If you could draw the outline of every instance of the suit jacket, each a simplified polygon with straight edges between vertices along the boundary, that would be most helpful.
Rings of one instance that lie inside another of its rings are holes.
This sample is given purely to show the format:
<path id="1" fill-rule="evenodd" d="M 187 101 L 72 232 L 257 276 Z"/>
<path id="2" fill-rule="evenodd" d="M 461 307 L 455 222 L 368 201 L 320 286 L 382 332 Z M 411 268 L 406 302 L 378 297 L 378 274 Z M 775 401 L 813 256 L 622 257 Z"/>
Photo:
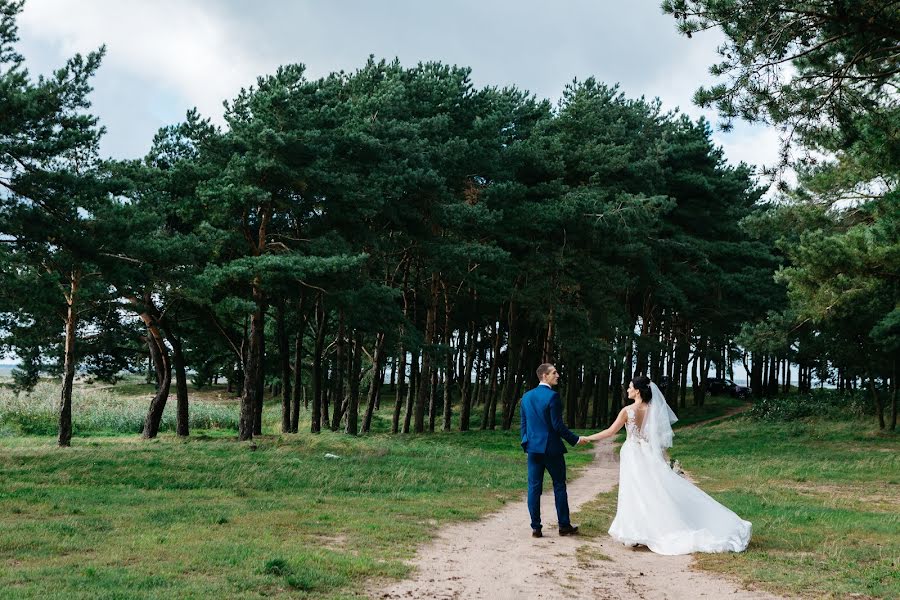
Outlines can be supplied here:
<path id="1" fill-rule="evenodd" d="M 562 418 L 562 406 L 559 394 L 546 385 L 540 385 L 524 394 L 521 403 L 521 445 L 526 453 L 558 455 L 564 454 L 568 451 L 562 441 L 564 439 L 574 446 L 578 441 L 579 437 L 566 428 Z"/>

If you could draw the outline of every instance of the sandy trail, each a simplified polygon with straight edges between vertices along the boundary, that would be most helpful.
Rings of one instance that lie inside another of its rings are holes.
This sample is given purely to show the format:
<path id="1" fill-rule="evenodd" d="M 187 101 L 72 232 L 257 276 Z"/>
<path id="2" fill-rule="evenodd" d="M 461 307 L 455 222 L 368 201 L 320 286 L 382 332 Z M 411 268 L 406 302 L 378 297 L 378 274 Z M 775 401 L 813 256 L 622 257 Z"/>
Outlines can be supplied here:
<path id="1" fill-rule="evenodd" d="M 542 496 L 542 511 L 545 537 L 538 539 L 530 537 L 529 520 L 524 497 L 478 522 L 455 524 L 440 531 L 435 540 L 420 549 L 412 563 L 416 568 L 414 578 L 368 591 L 372 599 L 396 599 L 425 598 L 441 600 L 458 599 L 522 600 L 527 599 L 698 599 L 773 600 L 778 597 L 763 592 L 745 589 L 737 582 L 691 569 L 692 556 L 661 556 L 644 549 L 625 547 L 605 535 L 598 538 L 562 537 L 557 534 L 552 490 L 545 490 Z M 618 458 L 610 441 L 595 445 L 593 462 L 579 472 L 579 476 L 568 484 L 570 509 L 574 515 L 582 505 L 617 485 Z M 601 554 L 609 558 L 579 563 L 576 554 L 580 547 L 583 556 Z"/>

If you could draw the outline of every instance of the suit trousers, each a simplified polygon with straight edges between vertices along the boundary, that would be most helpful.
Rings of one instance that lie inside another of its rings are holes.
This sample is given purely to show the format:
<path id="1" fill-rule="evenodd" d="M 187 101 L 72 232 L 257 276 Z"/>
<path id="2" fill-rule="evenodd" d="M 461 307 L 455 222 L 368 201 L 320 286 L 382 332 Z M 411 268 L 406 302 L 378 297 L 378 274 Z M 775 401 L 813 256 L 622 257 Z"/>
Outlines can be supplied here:
<path id="1" fill-rule="evenodd" d="M 540 499 L 542 492 L 544 473 L 545 469 L 550 474 L 552 481 L 559 527 L 571 526 L 570 519 L 566 483 L 566 471 L 565 456 L 561 454 L 546 454 L 528 453 L 528 488 L 527 503 L 531 519 L 531 529 L 540 530 L 542 526 L 540 512 Z"/>

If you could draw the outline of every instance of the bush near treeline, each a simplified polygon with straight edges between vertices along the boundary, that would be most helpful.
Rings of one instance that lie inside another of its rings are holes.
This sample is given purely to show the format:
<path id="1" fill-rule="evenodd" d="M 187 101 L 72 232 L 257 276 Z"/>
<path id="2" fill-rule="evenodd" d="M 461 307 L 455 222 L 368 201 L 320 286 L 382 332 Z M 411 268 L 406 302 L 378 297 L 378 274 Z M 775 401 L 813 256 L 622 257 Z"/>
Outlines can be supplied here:
<path id="1" fill-rule="evenodd" d="M 754 402 L 748 413 L 753 419 L 772 421 L 788 421 L 808 417 L 819 417 L 838 420 L 851 419 L 876 414 L 876 409 L 870 395 L 865 391 L 841 391 L 826 389 L 815 389 L 803 394 L 794 392 L 780 397 L 761 398 Z"/>

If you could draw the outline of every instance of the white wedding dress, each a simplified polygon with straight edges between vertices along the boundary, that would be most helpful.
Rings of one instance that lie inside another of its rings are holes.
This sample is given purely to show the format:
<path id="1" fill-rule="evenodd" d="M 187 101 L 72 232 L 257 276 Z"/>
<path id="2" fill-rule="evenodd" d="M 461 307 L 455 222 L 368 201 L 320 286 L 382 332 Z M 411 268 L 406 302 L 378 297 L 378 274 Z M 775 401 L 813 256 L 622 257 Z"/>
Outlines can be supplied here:
<path id="1" fill-rule="evenodd" d="M 617 513 L 608 532 L 614 539 L 625 544 L 643 544 L 656 553 L 667 555 L 678 555 L 696 552 L 739 552 L 744 550 L 750 541 L 752 525 L 718 502 L 687 480 L 674 472 L 666 462 L 659 443 L 653 443 L 653 434 L 637 426 L 634 408 L 626 408 L 627 417 L 626 426 L 627 438 L 620 451 L 620 471 Z M 661 396 L 653 400 L 666 402 Z"/>

